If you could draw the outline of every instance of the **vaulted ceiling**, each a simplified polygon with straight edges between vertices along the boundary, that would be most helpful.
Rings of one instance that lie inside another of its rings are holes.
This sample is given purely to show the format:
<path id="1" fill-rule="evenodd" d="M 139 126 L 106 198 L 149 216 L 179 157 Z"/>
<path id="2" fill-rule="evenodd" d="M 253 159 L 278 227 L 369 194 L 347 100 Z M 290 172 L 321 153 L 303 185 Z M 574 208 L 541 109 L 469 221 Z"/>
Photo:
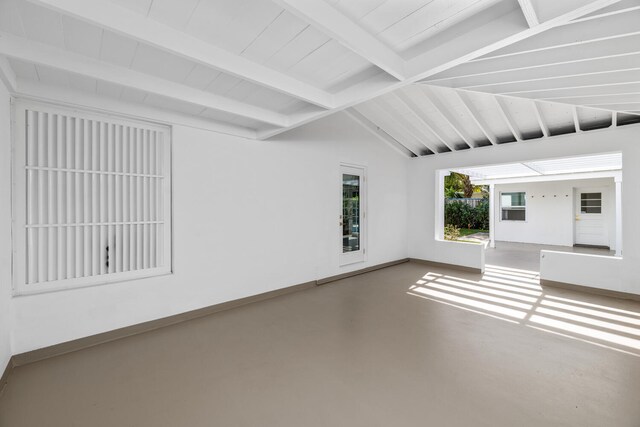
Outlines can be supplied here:
<path id="1" fill-rule="evenodd" d="M 352 117 L 408 155 L 428 155 L 634 122 L 640 113 L 640 0 L 162 0 L 0 0 L 0 76 L 18 96 L 83 105 L 95 104 L 95 99 L 104 99 L 108 109 L 137 105 L 141 117 L 148 108 L 167 110 L 186 121 L 244 137 L 264 139 L 346 108 Z"/>

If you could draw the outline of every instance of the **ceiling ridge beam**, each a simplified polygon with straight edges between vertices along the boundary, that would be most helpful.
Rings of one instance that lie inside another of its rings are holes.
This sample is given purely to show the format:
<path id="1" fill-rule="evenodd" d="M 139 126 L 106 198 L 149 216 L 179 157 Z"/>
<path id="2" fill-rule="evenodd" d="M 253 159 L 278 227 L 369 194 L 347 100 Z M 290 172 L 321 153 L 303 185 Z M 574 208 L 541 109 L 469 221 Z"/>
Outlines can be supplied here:
<path id="1" fill-rule="evenodd" d="M 0 32 L 0 54 L 32 63 L 76 74 L 87 76 L 103 81 L 156 94 L 162 96 L 252 119 L 282 127 L 289 125 L 289 118 L 285 115 L 239 101 L 197 89 L 178 83 L 126 68 L 106 63 L 44 44 Z"/>
<path id="2" fill-rule="evenodd" d="M 493 145 L 497 144 L 496 138 L 489 133 L 485 126 L 481 122 L 477 112 L 474 112 L 470 103 L 464 98 L 464 94 L 456 89 L 453 89 L 457 97 L 461 102 L 467 112 L 475 123 L 485 136 L 489 142 Z"/>
<path id="3" fill-rule="evenodd" d="M 418 157 L 419 155 L 396 139 L 390 135 L 380 127 L 354 108 L 350 106 L 350 108 L 343 110 L 348 116 L 359 124 L 370 133 L 372 134 L 398 152 L 407 157 Z"/>
<path id="4" fill-rule="evenodd" d="M 323 90 L 266 66 L 215 46 L 188 34 L 129 10 L 122 6 L 103 0 L 28 0 L 34 3 L 99 26 L 181 57 L 235 76 L 259 85 L 288 95 L 324 108 L 334 108 L 333 95 Z"/>
<path id="5" fill-rule="evenodd" d="M 438 97 L 429 86 L 423 84 L 422 89 L 430 95 L 425 98 L 434 106 L 436 111 L 440 114 L 454 131 L 463 141 L 466 144 L 471 148 L 476 148 L 472 140 L 469 136 L 464 134 L 459 128 L 458 124 L 454 123 L 454 118 L 450 115 L 449 111 L 446 107 Z"/>
<path id="6" fill-rule="evenodd" d="M 532 28 L 540 24 L 540 22 L 538 18 L 533 4 L 531 0 L 517 0 L 528 24 L 530 28 Z"/>
<path id="7" fill-rule="evenodd" d="M 415 111 L 420 111 L 420 108 L 405 94 L 400 90 L 389 93 L 393 96 L 397 97 L 413 114 L 443 145 L 447 148 L 452 151 L 457 151 L 454 146 L 449 144 L 443 136 L 438 132 L 423 118 Z"/>
<path id="8" fill-rule="evenodd" d="M 360 56 L 401 81 L 405 79 L 405 61 L 396 52 L 331 5 L 321 0 L 272 0 L 277 4 L 338 42 Z"/>

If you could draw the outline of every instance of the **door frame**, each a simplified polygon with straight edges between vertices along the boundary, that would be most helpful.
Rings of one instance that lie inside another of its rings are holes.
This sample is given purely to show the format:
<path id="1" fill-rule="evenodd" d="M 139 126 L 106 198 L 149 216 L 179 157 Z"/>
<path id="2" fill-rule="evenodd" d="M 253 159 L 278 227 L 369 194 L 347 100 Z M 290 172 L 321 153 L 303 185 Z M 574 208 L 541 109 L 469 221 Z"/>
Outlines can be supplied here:
<path id="1" fill-rule="evenodd" d="M 584 246 L 603 247 L 607 247 L 611 249 L 611 234 L 609 229 L 610 213 L 611 215 L 610 209 L 611 186 L 602 185 L 604 186 L 588 187 L 573 187 L 572 213 L 573 231 L 573 245 Z M 576 217 L 579 215 L 585 215 L 578 211 L 578 198 L 579 194 L 589 192 L 599 192 L 602 194 L 601 205 L 601 214 L 603 219 L 606 245 L 593 245 L 577 243 L 577 222 Z"/>
<path id="2" fill-rule="evenodd" d="M 367 261 L 367 241 L 368 227 L 367 220 L 368 216 L 367 177 L 367 167 L 363 165 L 341 162 L 339 166 L 338 182 L 339 184 L 339 198 L 338 233 L 337 240 L 339 243 L 339 266 L 345 266 L 353 264 Z M 354 169 L 359 171 L 362 178 L 360 185 L 360 222 L 359 226 L 360 250 L 347 253 L 343 252 L 342 210 L 343 206 L 343 175 L 346 169 Z"/>

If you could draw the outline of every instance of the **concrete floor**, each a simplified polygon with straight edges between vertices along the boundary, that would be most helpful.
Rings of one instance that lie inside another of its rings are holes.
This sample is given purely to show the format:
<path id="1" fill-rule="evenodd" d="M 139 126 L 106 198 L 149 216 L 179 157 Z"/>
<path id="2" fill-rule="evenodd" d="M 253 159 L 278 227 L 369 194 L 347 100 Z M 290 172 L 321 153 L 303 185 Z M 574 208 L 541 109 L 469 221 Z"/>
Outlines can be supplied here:
<path id="1" fill-rule="evenodd" d="M 543 245 L 497 241 L 495 249 L 487 247 L 485 254 L 485 263 L 489 265 L 493 265 L 518 268 L 535 271 L 539 271 L 540 263 L 540 251 L 544 250 L 579 253 L 600 255 L 607 256 L 614 256 L 616 252 L 607 249 Z"/>
<path id="2" fill-rule="evenodd" d="M 407 263 L 250 305 L 17 368 L 0 400 L 0 426 L 17 427 L 100 426 L 275 426 L 279 427 L 352 426 L 509 426 L 605 426 L 640 426 L 640 303 L 557 289 L 541 289 L 533 272 L 489 266 L 484 276 L 414 263 Z"/>

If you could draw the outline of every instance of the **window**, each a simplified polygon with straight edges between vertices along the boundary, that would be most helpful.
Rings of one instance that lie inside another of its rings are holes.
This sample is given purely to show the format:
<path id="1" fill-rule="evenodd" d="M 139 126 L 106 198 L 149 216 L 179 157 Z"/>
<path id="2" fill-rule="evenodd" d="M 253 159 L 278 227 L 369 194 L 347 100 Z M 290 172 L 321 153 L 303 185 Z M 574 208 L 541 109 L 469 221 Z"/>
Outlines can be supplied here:
<path id="1" fill-rule="evenodd" d="M 526 217 L 526 196 L 525 192 L 511 192 L 507 193 L 501 193 L 500 202 L 501 200 L 501 219 L 511 221 L 525 221 Z"/>
<path id="2" fill-rule="evenodd" d="M 602 214 L 602 193 L 581 193 L 580 206 L 581 206 L 580 210 L 582 214 Z"/>
<path id="3" fill-rule="evenodd" d="M 14 135 L 14 245 L 16 252 L 14 259 L 14 291 L 19 294 L 38 292 L 165 274 L 171 272 L 170 141 L 168 128 L 20 101 L 15 106 L 16 125 Z"/>

